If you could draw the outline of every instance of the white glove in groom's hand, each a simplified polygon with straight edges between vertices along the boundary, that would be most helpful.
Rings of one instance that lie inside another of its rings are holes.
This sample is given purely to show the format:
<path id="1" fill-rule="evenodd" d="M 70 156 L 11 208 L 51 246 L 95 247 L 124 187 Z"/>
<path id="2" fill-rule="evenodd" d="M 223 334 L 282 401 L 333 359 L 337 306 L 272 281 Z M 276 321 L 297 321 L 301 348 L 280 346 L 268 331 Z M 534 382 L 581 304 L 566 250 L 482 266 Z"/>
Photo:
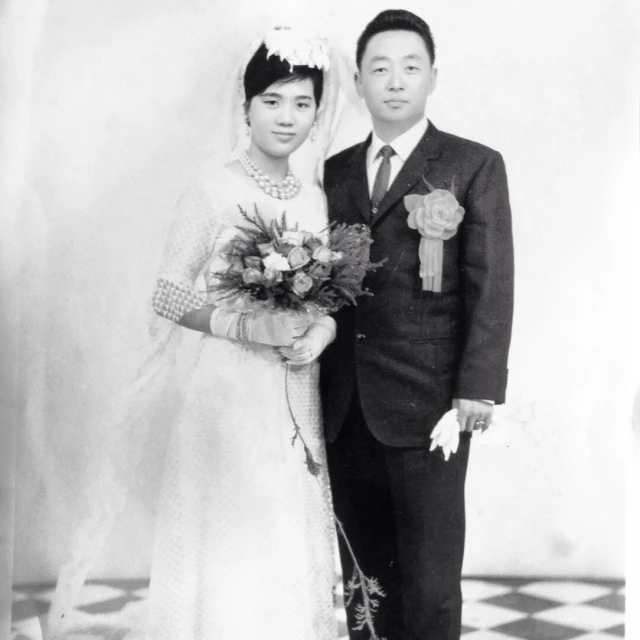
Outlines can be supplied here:
<path id="1" fill-rule="evenodd" d="M 457 417 L 457 409 L 452 409 L 443 415 L 431 433 L 431 444 L 430 451 L 434 451 L 439 446 L 441 447 L 446 461 L 452 453 L 456 453 L 459 445 L 460 426 Z"/>
<path id="2" fill-rule="evenodd" d="M 447 461 L 452 453 L 456 453 L 459 445 L 460 433 L 465 431 L 470 432 L 480 429 L 484 432 L 491 424 L 494 408 L 491 401 L 458 399 L 453 399 L 453 408 L 443 415 L 431 433 L 431 452 L 440 446 Z"/>

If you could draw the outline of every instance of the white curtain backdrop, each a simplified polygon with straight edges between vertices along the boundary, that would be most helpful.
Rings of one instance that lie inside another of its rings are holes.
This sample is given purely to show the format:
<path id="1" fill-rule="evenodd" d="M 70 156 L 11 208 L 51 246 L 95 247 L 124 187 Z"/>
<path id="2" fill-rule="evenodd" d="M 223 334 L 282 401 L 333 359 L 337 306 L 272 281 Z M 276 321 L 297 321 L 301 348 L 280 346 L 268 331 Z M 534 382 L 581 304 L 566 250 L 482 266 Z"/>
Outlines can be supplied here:
<path id="1" fill-rule="evenodd" d="M 0 354 L 0 497 L 0 637 L 9 637 L 11 624 L 12 582 L 14 558 L 14 540 L 16 435 L 23 424 L 20 364 L 21 359 L 19 335 L 21 330 L 21 296 L 18 284 L 26 261 L 26 255 L 17 239 L 22 234 L 21 203 L 25 188 L 29 162 L 28 143 L 29 139 L 35 57 L 42 33 L 46 4 L 46 0 L 34 0 L 25 3 L 7 2 L 0 4 Z"/>
<path id="2" fill-rule="evenodd" d="M 508 397 L 501 426 L 486 443 L 474 446 L 468 480 L 468 538 L 465 571 L 468 575 L 530 575 L 620 577 L 624 575 L 625 449 L 631 427 L 632 396 L 638 383 L 638 358 L 633 358 L 637 317 L 638 157 L 638 13 L 633 0 L 508 1 L 504 0 L 407 0 L 403 6 L 422 15 L 432 27 L 437 45 L 438 86 L 428 105 L 429 118 L 440 128 L 500 149 L 506 159 L 514 218 L 517 297 Z M 174 202 L 208 149 L 207 128 L 216 107 L 218 70 L 262 25 L 294 19 L 321 27 L 350 53 L 364 24 L 389 4 L 380 1 L 348 2 L 157 0 L 57 0 L 49 6 L 36 61 L 31 112 L 29 163 L 19 239 L 29 258 L 13 286 L 22 301 L 19 335 L 2 335 L 20 347 L 22 367 L 15 372 L 24 391 L 16 487 L 14 582 L 51 581 L 69 549 L 69 531 L 84 511 L 81 488 L 88 483 L 86 451 L 120 381 L 127 378 L 128 356 L 143 338 L 147 305 Z M 147 576 L 152 517 L 142 491 L 105 548 L 93 577 Z M 356 114 L 344 123 L 335 150 L 363 139 L 369 122 Z"/>

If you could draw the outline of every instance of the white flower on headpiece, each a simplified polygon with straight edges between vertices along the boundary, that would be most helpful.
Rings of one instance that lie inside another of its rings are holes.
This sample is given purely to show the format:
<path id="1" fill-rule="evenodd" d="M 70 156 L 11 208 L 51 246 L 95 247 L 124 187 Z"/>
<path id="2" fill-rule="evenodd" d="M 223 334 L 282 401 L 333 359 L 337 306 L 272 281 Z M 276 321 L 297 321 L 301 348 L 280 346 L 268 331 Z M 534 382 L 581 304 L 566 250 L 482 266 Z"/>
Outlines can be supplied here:
<path id="1" fill-rule="evenodd" d="M 330 66 L 330 59 L 327 41 L 321 37 L 305 33 L 287 26 L 277 26 L 269 31 L 264 41 L 269 55 L 278 55 L 281 60 L 288 62 L 291 67 L 301 65 L 317 68 L 326 71 Z"/>

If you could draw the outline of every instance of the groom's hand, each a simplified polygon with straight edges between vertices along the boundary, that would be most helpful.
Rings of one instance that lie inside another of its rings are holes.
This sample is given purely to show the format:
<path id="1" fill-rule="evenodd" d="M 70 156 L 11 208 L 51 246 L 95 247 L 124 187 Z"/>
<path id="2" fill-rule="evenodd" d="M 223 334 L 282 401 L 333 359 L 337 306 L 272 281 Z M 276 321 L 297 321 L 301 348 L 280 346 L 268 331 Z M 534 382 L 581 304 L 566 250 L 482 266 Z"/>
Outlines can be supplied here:
<path id="1" fill-rule="evenodd" d="M 493 412 L 493 404 L 489 402 L 481 400 L 458 399 L 454 399 L 452 405 L 453 408 L 457 410 L 457 419 L 460 425 L 460 431 L 472 432 L 475 429 L 480 429 L 484 432 L 490 426 Z"/>

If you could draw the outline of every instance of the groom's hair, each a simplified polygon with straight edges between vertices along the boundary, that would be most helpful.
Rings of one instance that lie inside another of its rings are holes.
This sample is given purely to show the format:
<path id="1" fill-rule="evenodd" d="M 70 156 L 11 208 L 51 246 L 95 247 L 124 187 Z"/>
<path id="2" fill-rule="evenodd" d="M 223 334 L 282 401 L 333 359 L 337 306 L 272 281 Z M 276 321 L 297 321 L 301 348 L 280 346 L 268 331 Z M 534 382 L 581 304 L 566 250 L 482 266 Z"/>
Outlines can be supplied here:
<path id="1" fill-rule="evenodd" d="M 263 43 L 255 53 L 247 65 L 243 80 L 246 104 L 250 103 L 254 97 L 263 93 L 271 85 L 307 79 L 312 80 L 315 102 L 319 107 L 323 92 L 323 72 L 318 68 L 301 65 L 290 66 L 289 62 L 274 54 L 270 55 L 266 47 Z"/>
<path id="2" fill-rule="evenodd" d="M 357 41 L 356 54 L 356 62 L 359 69 L 367 45 L 373 36 L 386 31 L 410 31 L 418 34 L 423 40 L 430 57 L 432 65 L 435 61 L 435 44 L 429 27 L 425 21 L 417 15 L 405 10 L 396 10 L 392 9 L 381 12 L 367 25 Z"/>

